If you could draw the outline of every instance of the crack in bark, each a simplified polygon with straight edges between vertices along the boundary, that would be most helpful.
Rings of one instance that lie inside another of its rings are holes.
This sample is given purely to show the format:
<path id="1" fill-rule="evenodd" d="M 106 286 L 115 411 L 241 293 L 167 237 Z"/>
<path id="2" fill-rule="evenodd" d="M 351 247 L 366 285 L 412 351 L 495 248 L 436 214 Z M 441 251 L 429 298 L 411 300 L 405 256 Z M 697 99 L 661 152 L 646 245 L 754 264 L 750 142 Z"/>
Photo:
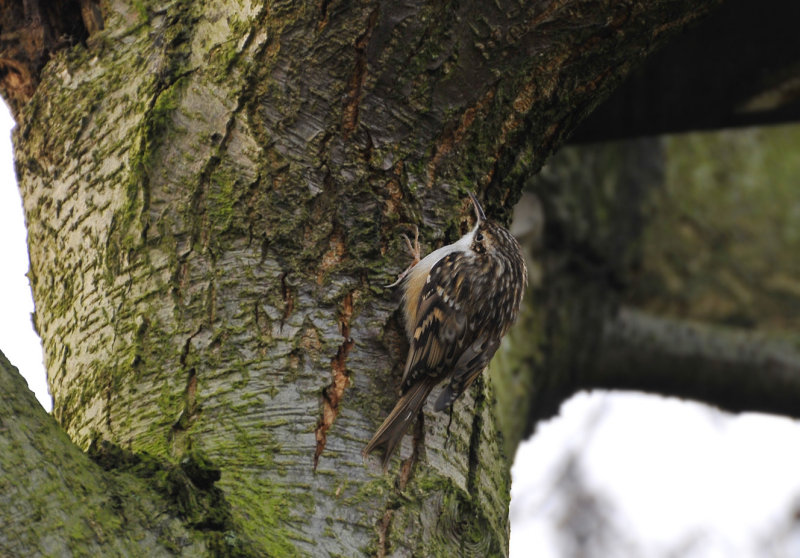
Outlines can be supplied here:
<path id="1" fill-rule="evenodd" d="M 217 296 L 217 290 L 214 281 L 210 281 L 208 286 L 206 302 L 207 307 L 206 310 L 208 313 L 208 323 L 213 324 L 216 319 L 216 312 L 217 306 L 216 302 Z"/>
<path id="2" fill-rule="evenodd" d="M 281 273 L 280 280 L 281 292 L 283 300 L 285 304 L 280 323 L 281 331 L 284 326 L 286 320 L 291 314 L 294 307 L 294 298 L 292 292 L 287 283 L 287 278 L 288 272 Z"/>
<path id="3" fill-rule="evenodd" d="M 185 437 L 185 433 L 196 419 L 199 414 L 199 410 L 196 402 L 197 384 L 197 375 L 195 367 L 191 367 L 187 370 L 188 374 L 186 384 L 184 391 L 184 404 L 178 416 L 171 426 L 168 436 L 171 444 L 173 453 L 177 454 L 182 449 L 187 449 L 178 447 L 180 443 L 184 441 Z M 191 347 L 191 341 L 203 330 L 203 326 L 199 326 L 186 340 L 179 356 L 179 362 L 183 370 L 186 370 L 188 357 Z"/>
<path id="4" fill-rule="evenodd" d="M 378 547 L 376 555 L 376 558 L 384 558 L 387 553 L 387 540 L 389 531 L 391 526 L 391 522 L 395 511 L 391 509 L 387 509 L 384 514 L 379 523 L 378 534 Z"/>
<path id="5" fill-rule="evenodd" d="M 328 13 L 328 8 L 331 0 L 322 0 L 319 5 L 319 10 L 320 14 L 319 19 L 317 25 L 317 31 L 319 32 L 327 26 L 329 20 Z"/>
<path id="6" fill-rule="evenodd" d="M 224 132 L 217 142 L 216 153 L 211 153 L 199 175 L 191 196 L 190 204 L 192 214 L 200 216 L 192 228 L 190 235 L 190 251 L 194 249 L 194 244 L 203 237 L 203 246 L 208 248 L 209 232 L 210 228 L 207 220 L 208 215 L 205 209 L 206 185 L 210 183 L 212 175 L 220 166 L 223 158 L 218 154 L 225 152 L 238 114 L 242 109 L 242 101 L 241 96 L 235 108 L 231 112 L 230 116 L 225 124 Z M 211 255 L 214 255 L 212 250 Z"/>
<path id="7" fill-rule="evenodd" d="M 192 367 L 188 369 L 188 377 L 185 392 L 187 399 L 186 409 L 190 407 L 194 410 L 194 406 L 196 391 L 196 369 Z M 201 325 L 197 330 L 188 337 L 184 344 L 179 360 L 182 368 L 186 369 L 188 355 L 191 348 L 191 341 L 202 331 L 203 327 Z"/>
<path id="8" fill-rule="evenodd" d="M 313 469 L 316 470 L 320 456 L 327 444 L 327 432 L 335 421 L 339 411 L 339 405 L 345 389 L 349 384 L 349 375 L 346 368 L 346 359 L 355 342 L 350 336 L 350 321 L 353 310 L 353 293 L 349 292 L 344 298 L 341 309 L 339 322 L 341 334 L 344 340 L 338 347 L 336 355 L 331 362 L 333 379 L 330 384 L 322 390 L 323 403 L 322 414 L 315 431 L 316 443 L 316 448 L 313 460 Z"/>
<path id="9" fill-rule="evenodd" d="M 363 34 L 356 38 L 354 43 L 355 53 L 355 65 L 349 81 L 343 111 L 342 131 L 346 140 L 356 128 L 358 124 L 359 111 L 362 89 L 367 73 L 367 47 L 377 20 L 378 10 L 374 9 L 367 18 L 367 27 Z"/>
<path id="10" fill-rule="evenodd" d="M 197 336 L 202 330 L 203 326 L 202 325 L 197 328 L 195 332 L 190 335 L 186 340 L 183 348 L 180 355 L 179 360 L 181 367 L 185 369 L 188 355 L 191 345 L 190 345 L 193 338 Z"/>
<path id="11" fill-rule="evenodd" d="M 143 244 L 147 242 L 147 236 L 150 223 L 149 215 L 151 191 L 150 176 L 154 153 L 162 147 L 164 126 L 166 126 L 167 116 L 174 114 L 175 108 L 169 106 L 168 98 L 183 78 L 193 73 L 193 69 L 174 74 L 166 70 L 156 76 L 152 84 L 154 90 L 148 101 L 141 120 L 136 130 L 137 138 L 135 142 L 137 155 L 133 161 L 128 190 L 127 209 L 132 211 L 137 202 L 136 195 L 141 192 L 141 205 L 138 212 L 138 222 L 141 226 L 140 240 Z M 120 227 L 120 235 L 130 228 L 136 218 L 127 215 Z M 161 53 L 163 58 L 169 60 L 168 54 Z"/>
<path id="12" fill-rule="evenodd" d="M 318 285 L 322 286 L 326 277 L 331 270 L 342 261 L 345 254 L 346 246 L 338 227 L 334 226 L 334 229 L 329 238 L 329 249 L 322 255 L 322 259 L 316 279 Z"/>
<path id="13" fill-rule="evenodd" d="M 173 429 L 178 428 L 185 429 L 189 424 L 181 426 L 181 419 L 186 415 L 188 419 L 194 419 L 196 416 L 196 394 L 197 384 L 196 371 L 195 367 L 188 368 L 187 384 L 185 390 L 185 402 L 184 409 L 178 419 L 173 425 Z M 201 324 L 186 340 L 179 359 L 182 368 L 186 369 L 189 352 L 191 348 L 191 341 L 204 329 Z"/>
<path id="14" fill-rule="evenodd" d="M 420 412 L 419 416 L 415 422 L 412 440 L 412 452 L 410 456 L 402 462 L 397 479 L 397 487 L 398 491 L 404 491 L 412 475 L 413 469 L 419 458 L 420 450 L 424 442 L 424 412 Z"/>
<path id="15" fill-rule="evenodd" d="M 197 416 L 196 394 L 197 388 L 197 378 L 196 369 L 193 367 L 188 370 L 188 376 L 185 390 L 184 391 L 184 406 L 176 421 L 172 424 L 173 438 L 177 430 L 186 431 Z"/>

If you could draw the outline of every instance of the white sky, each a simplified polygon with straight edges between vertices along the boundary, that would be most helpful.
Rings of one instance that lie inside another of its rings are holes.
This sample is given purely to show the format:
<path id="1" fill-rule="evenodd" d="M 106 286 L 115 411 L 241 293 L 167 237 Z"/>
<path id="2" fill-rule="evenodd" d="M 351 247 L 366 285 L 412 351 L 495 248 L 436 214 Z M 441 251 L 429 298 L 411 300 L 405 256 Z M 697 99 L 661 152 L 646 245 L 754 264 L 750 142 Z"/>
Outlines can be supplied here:
<path id="1" fill-rule="evenodd" d="M 28 269 L 28 257 L 22 205 L 14 174 L 10 132 L 14 124 L 6 105 L 0 101 L 0 348 L 10 362 L 18 368 L 44 407 L 49 411 L 52 407 L 46 384 L 40 340 L 33 329 L 31 315 L 34 308 L 29 281 L 26 276 Z"/>
<path id="2" fill-rule="evenodd" d="M 540 425 L 537 435 L 520 448 L 513 471 L 511 558 L 561 558 L 556 551 L 551 485 L 566 451 L 579 448 L 588 483 L 616 504 L 615 520 L 623 526 L 627 535 L 642 544 L 645 556 L 659 556 L 696 532 L 704 535 L 702 542 L 680 558 L 764 557 L 760 542 L 790 515 L 790 505 L 800 504 L 800 423 L 783 418 L 749 414 L 733 417 L 696 404 L 634 394 L 581 394 L 563 405 L 560 416 Z M 32 299 L 27 278 L 28 261 L 21 203 L 15 181 L 9 135 L 13 122 L 4 104 L 0 108 L 0 309 L 0 349 L 22 374 L 47 411 L 52 407 L 46 386 L 39 340 L 31 326 Z M 800 537 L 795 537 L 794 546 L 772 556 L 800 556 Z"/>
<path id="3" fill-rule="evenodd" d="M 618 512 L 614 518 L 632 539 L 644 543 L 639 556 L 663 556 L 696 533 L 704 537 L 691 554 L 672 554 L 676 557 L 800 557 L 800 541 L 795 538 L 793 547 L 782 547 L 783 553 L 765 554 L 763 541 L 790 517 L 792 505 L 800 504 L 800 424 L 790 419 L 750 413 L 734 416 L 694 403 L 637 394 L 581 393 L 563 405 L 559 416 L 540 425 L 535 437 L 519 448 L 514 465 L 511 512 L 512 521 L 511 558 L 555 558 L 555 516 L 551 488 L 566 450 L 579 449 L 588 484 L 613 502 Z"/>

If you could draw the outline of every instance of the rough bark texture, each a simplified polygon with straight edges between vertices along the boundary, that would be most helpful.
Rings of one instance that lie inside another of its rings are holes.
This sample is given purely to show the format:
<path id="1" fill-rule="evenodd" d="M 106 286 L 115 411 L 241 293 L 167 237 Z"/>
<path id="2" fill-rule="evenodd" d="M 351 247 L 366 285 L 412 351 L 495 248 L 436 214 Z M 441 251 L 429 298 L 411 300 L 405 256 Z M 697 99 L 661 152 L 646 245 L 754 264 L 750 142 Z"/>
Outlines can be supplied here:
<path id="1" fill-rule="evenodd" d="M 199 547 L 253 555 L 504 555 L 508 544 L 509 453 L 521 435 L 518 427 L 504 453 L 490 390 L 481 382 L 455 406 L 453 417 L 428 414 L 387 475 L 362 463 L 359 450 L 392 405 L 406 347 L 391 294 L 381 287 L 407 264 L 398 232 L 404 224 L 417 223 L 428 248 L 454 240 L 469 221 L 465 190 L 480 191 L 489 212 L 501 219 L 532 172 L 630 68 L 654 48 L 716 4 L 676 0 L 629 4 L 595 1 L 431 3 L 153 2 L 104 2 L 104 29 L 82 44 L 53 53 L 30 100 L 17 110 L 16 161 L 29 229 L 31 277 L 56 418 L 76 444 L 110 468 L 122 468 L 129 453 L 184 472 L 191 487 L 222 490 L 207 501 L 224 519 L 186 521 L 196 528 L 171 550 L 193 556 Z M 574 285 L 564 284 L 527 323 L 544 341 L 569 347 L 574 337 L 555 338 L 560 319 L 578 324 L 576 304 L 560 304 Z M 545 378 L 533 404 L 551 409 L 572 378 Z"/>
<path id="2" fill-rule="evenodd" d="M 18 372 L 0 353 L 0 457 L 0 505 L 3 520 L 0 532 L 0 553 L 4 556 L 70 556 L 74 554 L 105 556 L 171 556 L 176 549 L 191 553 L 203 553 L 211 549 L 207 543 L 214 540 L 210 537 L 198 537 L 192 530 L 191 521 L 210 518 L 209 508 L 198 504 L 198 500 L 206 500 L 178 468 L 163 468 L 152 460 L 147 462 L 128 454 L 121 467 L 113 471 L 104 471 L 73 444 L 51 416 L 42 409 Z"/>

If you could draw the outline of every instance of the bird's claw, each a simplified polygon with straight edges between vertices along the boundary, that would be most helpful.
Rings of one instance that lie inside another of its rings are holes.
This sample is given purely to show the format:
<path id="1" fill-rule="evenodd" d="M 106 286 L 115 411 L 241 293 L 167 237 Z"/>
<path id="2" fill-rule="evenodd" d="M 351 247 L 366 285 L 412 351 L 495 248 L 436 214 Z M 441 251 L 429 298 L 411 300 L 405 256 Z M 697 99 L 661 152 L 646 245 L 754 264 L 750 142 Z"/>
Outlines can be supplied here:
<path id="1" fill-rule="evenodd" d="M 419 241 L 419 233 L 417 225 L 412 225 L 414 232 L 414 239 L 413 244 L 406 234 L 401 234 L 402 238 L 404 239 L 408 249 L 413 258 L 412 264 L 398 276 L 397 280 L 391 284 L 385 286 L 385 288 L 393 288 L 399 285 L 420 260 L 421 252 Z"/>

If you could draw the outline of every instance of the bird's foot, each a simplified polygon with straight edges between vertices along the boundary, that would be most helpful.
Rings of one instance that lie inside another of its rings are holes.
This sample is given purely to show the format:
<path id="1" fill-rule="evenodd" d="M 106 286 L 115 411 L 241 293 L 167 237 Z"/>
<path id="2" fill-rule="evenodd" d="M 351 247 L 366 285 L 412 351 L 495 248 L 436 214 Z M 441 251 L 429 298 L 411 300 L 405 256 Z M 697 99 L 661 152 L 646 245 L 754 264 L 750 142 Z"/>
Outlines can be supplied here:
<path id="1" fill-rule="evenodd" d="M 406 270 L 399 275 L 396 281 L 391 284 L 385 286 L 385 288 L 392 288 L 398 286 L 405 278 L 412 269 L 419 263 L 421 254 L 419 239 L 419 233 L 417 225 L 412 225 L 414 233 L 414 239 L 413 244 L 406 234 L 400 234 L 405 241 L 408 249 L 413 258 L 413 261 Z"/>

